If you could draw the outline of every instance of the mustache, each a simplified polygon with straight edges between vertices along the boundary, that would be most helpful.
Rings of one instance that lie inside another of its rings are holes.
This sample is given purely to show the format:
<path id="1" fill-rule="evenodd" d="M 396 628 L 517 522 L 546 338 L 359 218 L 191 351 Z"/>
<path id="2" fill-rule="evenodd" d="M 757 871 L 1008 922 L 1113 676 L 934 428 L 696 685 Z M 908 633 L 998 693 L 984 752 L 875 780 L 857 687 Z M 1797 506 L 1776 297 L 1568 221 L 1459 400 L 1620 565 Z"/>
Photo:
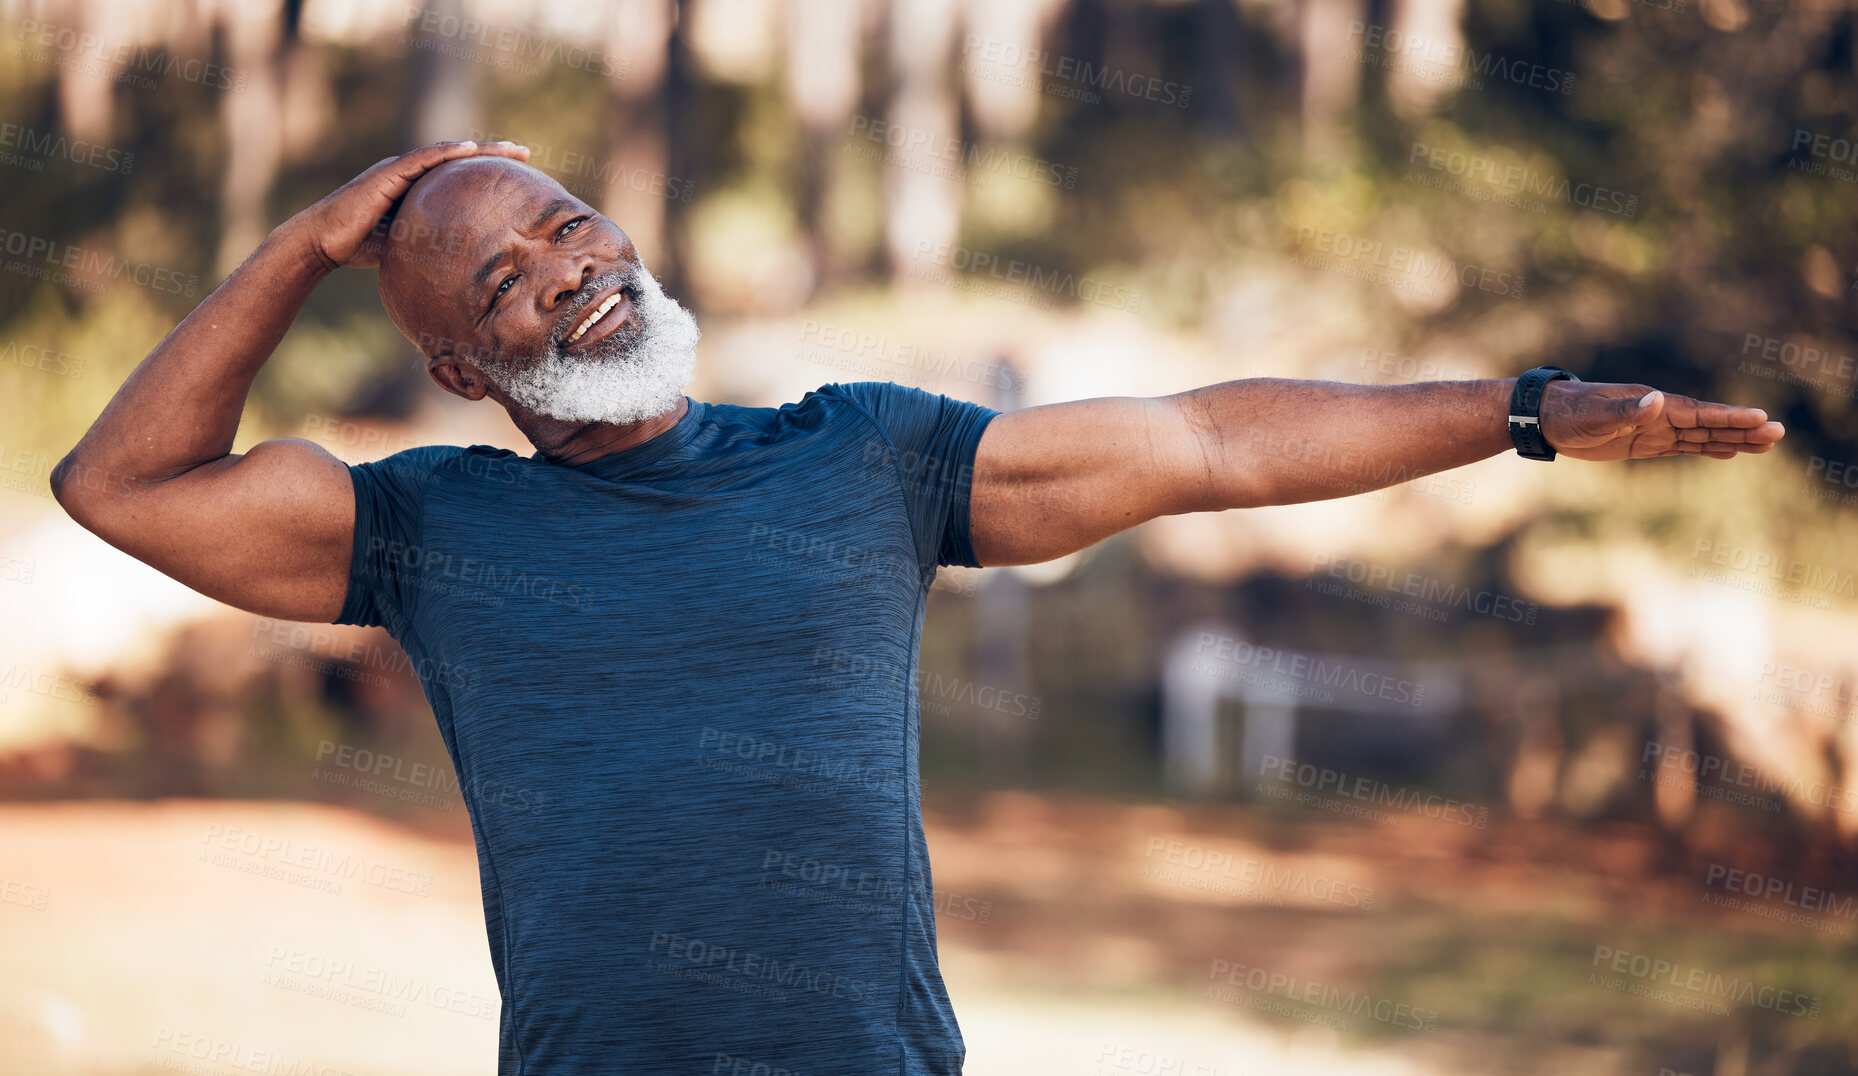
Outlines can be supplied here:
<path id="1" fill-rule="evenodd" d="M 638 273 L 635 268 L 604 273 L 585 281 L 569 301 L 563 313 L 559 314 L 557 327 L 550 332 L 548 342 L 551 347 L 558 350 L 565 345 L 566 339 L 580 319 L 577 315 L 589 307 L 600 293 L 615 285 L 622 287 L 633 302 L 633 314 L 636 319 L 642 315 L 639 310 L 640 290 L 637 285 Z M 620 331 L 624 332 L 632 326 L 623 326 Z"/>

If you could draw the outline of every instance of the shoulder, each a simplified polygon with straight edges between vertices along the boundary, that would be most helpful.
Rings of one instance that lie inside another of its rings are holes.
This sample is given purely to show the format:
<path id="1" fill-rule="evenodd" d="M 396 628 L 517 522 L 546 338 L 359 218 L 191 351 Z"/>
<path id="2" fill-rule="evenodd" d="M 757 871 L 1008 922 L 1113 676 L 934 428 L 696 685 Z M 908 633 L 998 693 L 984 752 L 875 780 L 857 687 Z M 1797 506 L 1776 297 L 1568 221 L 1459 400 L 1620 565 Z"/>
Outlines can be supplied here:
<path id="1" fill-rule="evenodd" d="M 978 408 L 974 404 L 912 386 L 886 381 L 869 381 L 848 383 L 829 383 L 808 394 L 806 400 L 818 398 L 845 411 L 855 413 L 887 432 L 893 432 L 897 427 L 936 421 L 954 411 Z"/>
<path id="2" fill-rule="evenodd" d="M 457 446 L 437 445 L 410 448 L 376 461 L 351 466 L 351 472 L 411 491 L 434 483 L 458 481 L 514 485 L 527 484 L 534 476 L 537 462 L 509 450 L 486 445 Z"/>
<path id="3" fill-rule="evenodd" d="M 878 414 L 890 409 L 893 392 L 918 392 L 888 382 L 864 382 L 852 384 L 830 383 L 804 393 L 800 399 L 774 406 L 755 406 L 707 403 L 705 422 L 720 429 L 763 438 L 845 425 L 880 426 Z"/>

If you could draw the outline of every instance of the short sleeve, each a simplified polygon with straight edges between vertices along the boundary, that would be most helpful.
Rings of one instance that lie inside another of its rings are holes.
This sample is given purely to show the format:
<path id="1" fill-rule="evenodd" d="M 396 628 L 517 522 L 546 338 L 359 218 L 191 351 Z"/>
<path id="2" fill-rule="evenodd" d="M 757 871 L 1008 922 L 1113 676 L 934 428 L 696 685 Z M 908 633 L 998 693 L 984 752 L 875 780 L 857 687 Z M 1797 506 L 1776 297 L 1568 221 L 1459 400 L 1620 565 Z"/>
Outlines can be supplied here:
<path id="1" fill-rule="evenodd" d="M 894 450 L 922 566 L 951 565 L 979 567 L 972 546 L 969 525 L 969 503 L 975 454 L 983 431 L 1000 412 L 984 406 L 885 381 L 828 386 L 853 400 L 875 421 Z"/>
<path id="2" fill-rule="evenodd" d="M 348 466 L 355 497 L 355 522 L 348 587 L 343 607 L 334 623 L 385 627 L 398 638 L 412 615 L 419 562 L 420 499 L 440 466 L 460 449 L 449 447 L 421 447 L 400 452 L 378 461 Z"/>

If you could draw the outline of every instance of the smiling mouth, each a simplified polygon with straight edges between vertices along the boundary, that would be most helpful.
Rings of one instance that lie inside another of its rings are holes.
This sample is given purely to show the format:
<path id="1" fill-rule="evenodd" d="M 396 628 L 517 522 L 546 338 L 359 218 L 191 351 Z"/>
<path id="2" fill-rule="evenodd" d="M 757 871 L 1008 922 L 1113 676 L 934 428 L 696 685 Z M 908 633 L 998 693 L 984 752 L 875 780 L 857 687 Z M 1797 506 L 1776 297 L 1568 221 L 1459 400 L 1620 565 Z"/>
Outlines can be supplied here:
<path id="1" fill-rule="evenodd" d="M 627 289 L 622 287 L 593 308 L 564 341 L 564 346 L 572 346 L 583 340 L 590 342 L 605 337 L 630 318 L 632 306 Z"/>

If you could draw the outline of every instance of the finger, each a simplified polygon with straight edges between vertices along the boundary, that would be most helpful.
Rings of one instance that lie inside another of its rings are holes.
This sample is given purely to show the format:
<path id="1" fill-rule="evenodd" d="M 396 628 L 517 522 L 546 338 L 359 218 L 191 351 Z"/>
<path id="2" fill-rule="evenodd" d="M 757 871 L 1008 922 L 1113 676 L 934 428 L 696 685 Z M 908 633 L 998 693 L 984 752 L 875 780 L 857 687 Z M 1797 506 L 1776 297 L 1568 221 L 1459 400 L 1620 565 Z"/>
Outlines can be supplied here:
<path id="1" fill-rule="evenodd" d="M 1713 441 L 1679 441 L 1659 455 L 1708 455 L 1720 458 L 1730 458 L 1737 455 L 1766 453 L 1772 449 L 1772 443 L 1753 444 L 1741 442 Z"/>
<path id="2" fill-rule="evenodd" d="M 1604 412 L 1616 425 L 1627 426 L 1650 422 L 1657 413 L 1658 407 L 1658 393 L 1654 392 L 1639 396 L 1624 396 L 1607 399 L 1603 404 Z"/>
<path id="3" fill-rule="evenodd" d="M 396 159 L 391 170 L 395 175 L 405 179 L 409 182 L 442 162 L 474 155 L 478 152 L 479 143 L 469 140 L 434 143 L 411 151 Z"/>
<path id="4" fill-rule="evenodd" d="M 361 181 L 385 180 L 375 188 L 391 197 L 396 197 L 427 171 L 446 161 L 472 155 L 478 151 L 478 144 L 472 141 L 431 143 L 396 157 L 384 159 L 362 174 Z"/>
<path id="5" fill-rule="evenodd" d="M 530 154 L 529 147 L 506 140 L 496 142 L 479 144 L 476 155 L 488 155 L 501 156 L 526 162 Z"/>
<path id="6" fill-rule="evenodd" d="M 1717 428 L 1750 428 L 1759 427 L 1768 420 L 1766 412 L 1758 408 L 1746 407 L 1703 401 L 1691 401 L 1693 407 L 1688 409 L 1690 421 L 1679 422 L 1674 415 L 1673 424 Z"/>
<path id="7" fill-rule="evenodd" d="M 1674 430 L 1679 441 L 1698 442 L 1717 441 L 1739 443 L 1748 443 L 1750 439 L 1761 427 L 1754 430 L 1735 428 L 1721 428 L 1693 427 Z"/>
<path id="8" fill-rule="evenodd" d="M 388 187 L 384 192 L 388 197 L 397 199 L 416 181 L 429 171 L 441 164 L 471 156 L 501 156 L 526 162 L 529 155 L 529 148 L 505 141 L 481 144 L 474 141 L 466 141 L 432 143 L 391 160 L 383 171 L 390 177 Z"/>

